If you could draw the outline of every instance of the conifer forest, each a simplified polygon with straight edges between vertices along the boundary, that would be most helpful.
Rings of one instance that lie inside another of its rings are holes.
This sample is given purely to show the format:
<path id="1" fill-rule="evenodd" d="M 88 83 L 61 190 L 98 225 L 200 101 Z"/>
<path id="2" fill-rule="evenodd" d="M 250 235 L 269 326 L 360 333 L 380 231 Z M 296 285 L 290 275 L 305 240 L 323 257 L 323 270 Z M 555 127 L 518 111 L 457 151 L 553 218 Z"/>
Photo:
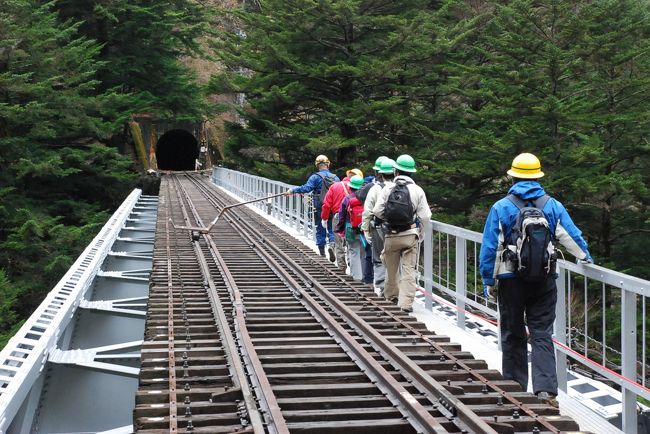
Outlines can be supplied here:
<path id="1" fill-rule="evenodd" d="M 536 154 L 542 160 L 545 190 L 562 201 L 585 236 L 597 264 L 647 279 L 650 273 L 650 0 L 249 0 L 241 2 L 208 0 L 0 0 L 0 349 L 38 305 L 130 191 L 146 181 L 128 126 L 133 114 L 142 113 L 179 122 L 213 122 L 222 132 L 210 146 L 219 150 L 213 163 L 300 185 L 313 170 L 314 155 L 327 154 L 337 174 L 353 166 L 369 172 L 376 157 L 411 153 L 418 163 L 417 182 L 425 188 L 434 219 L 480 231 L 492 203 L 505 194 L 511 182 L 505 174 L 514 156 L 524 151 Z"/>

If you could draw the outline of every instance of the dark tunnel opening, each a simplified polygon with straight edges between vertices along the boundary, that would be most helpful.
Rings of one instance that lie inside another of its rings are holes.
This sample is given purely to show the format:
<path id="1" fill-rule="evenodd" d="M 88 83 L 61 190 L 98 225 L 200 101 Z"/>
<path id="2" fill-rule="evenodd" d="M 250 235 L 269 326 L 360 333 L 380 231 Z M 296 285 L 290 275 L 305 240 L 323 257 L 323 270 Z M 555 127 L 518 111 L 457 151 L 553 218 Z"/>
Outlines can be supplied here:
<path id="1" fill-rule="evenodd" d="M 192 134 L 185 130 L 175 129 L 167 132 L 161 136 L 156 145 L 156 153 L 157 165 L 159 170 L 169 170 L 174 171 L 195 170 L 195 161 L 199 155 L 199 149 L 197 140 Z"/>

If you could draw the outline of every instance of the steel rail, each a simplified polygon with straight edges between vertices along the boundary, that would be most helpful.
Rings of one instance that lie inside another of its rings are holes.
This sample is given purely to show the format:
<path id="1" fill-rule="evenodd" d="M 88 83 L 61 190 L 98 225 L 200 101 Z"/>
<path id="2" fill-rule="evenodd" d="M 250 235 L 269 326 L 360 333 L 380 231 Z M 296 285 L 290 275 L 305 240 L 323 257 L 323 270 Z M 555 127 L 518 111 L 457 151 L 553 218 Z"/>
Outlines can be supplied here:
<path id="1" fill-rule="evenodd" d="M 482 423 L 475 426 L 477 415 L 470 409 L 438 382 L 429 376 L 424 370 L 420 368 L 391 343 L 351 310 L 355 324 L 366 333 L 370 334 L 380 343 L 380 347 L 391 359 L 404 360 L 406 370 L 412 376 L 439 399 L 445 409 L 456 409 L 461 420 L 475 430 L 486 429 L 486 426 L 502 429 L 504 424 L 492 421 L 485 421 L 481 418 Z M 466 364 L 425 335 L 395 315 L 373 300 L 367 297 L 344 279 L 327 267 L 321 267 L 329 274 L 377 308 L 385 312 L 395 320 L 401 323 L 414 334 L 418 336 L 447 358 L 455 363 L 458 368 L 462 369 L 498 394 L 551 433 L 556 434 L 562 432 L 524 403 L 518 400 Z M 313 286 L 318 288 L 326 297 L 330 303 L 337 305 L 337 308 L 349 309 L 317 281 Z M 302 277 L 306 282 L 311 281 L 311 274 L 297 264 L 292 264 L 293 270 L 299 270 Z M 276 251 L 278 255 L 287 258 L 289 262 L 293 262 L 283 251 L 270 243 L 266 243 L 265 246 Z M 248 229 L 257 233 L 259 237 L 264 237 L 257 229 L 249 224 L 244 222 Z M 195 178 L 191 177 L 192 182 L 198 187 L 199 183 Z M 204 190 L 209 192 L 209 188 L 201 186 Z M 489 432 L 495 432 L 491 427 Z M 210 192 L 211 196 L 214 197 L 214 193 Z"/>
<path id="2" fill-rule="evenodd" d="M 281 250 L 269 243 L 263 244 L 247 233 L 247 229 L 260 233 L 248 224 L 232 221 L 231 225 L 238 227 L 241 235 L 250 243 L 256 247 L 255 251 L 291 289 L 295 294 L 299 294 L 299 302 L 307 304 L 310 309 L 318 315 L 320 322 L 330 328 L 342 343 L 354 353 L 353 359 L 367 374 L 372 374 L 371 380 L 395 403 L 399 403 L 399 409 L 414 427 L 421 432 L 438 433 L 445 433 L 449 432 L 408 391 L 371 355 L 359 344 L 355 338 L 338 323 L 334 317 L 330 314 L 265 250 L 264 246 L 271 249 L 286 262 L 287 258 Z M 392 344 L 380 335 L 362 319 L 322 287 L 319 288 L 329 297 L 330 306 L 337 310 L 341 318 L 358 326 L 362 325 L 363 332 L 374 341 L 382 340 L 382 346 L 391 347 L 404 358 L 414 365 L 411 361 Z M 497 434 L 494 430 L 480 419 L 467 424 L 477 433 L 488 434 Z M 199 184 L 195 184 L 214 205 L 212 193 Z M 292 264 L 293 268 L 305 274 L 304 269 L 296 264 Z M 403 364 L 395 363 L 396 367 L 404 366 Z M 444 393 L 438 390 L 439 396 Z M 321 286 L 317 282 L 313 286 Z M 464 406 L 461 402 L 458 407 Z M 194 182 L 195 178 L 189 178 Z"/>
<path id="3" fill-rule="evenodd" d="M 222 340 L 225 354 L 228 361 L 228 369 L 232 376 L 233 386 L 239 389 L 242 395 L 248 416 L 254 433 L 259 434 L 265 433 L 263 419 L 259 411 L 255 402 L 255 398 L 248 384 L 246 372 L 241 360 L 237 355 L 237 347 L 226 316 L 224 308 L 217 294 L 217 288 L 211 276 L 208 263 L 204 255 L 197 242 L 193 242 L 192 245 L 204 279 L 208 287 L 208 296 L 214 313 L 216 317 L 216 321 L 220 334 Z M 186 222 L 191 222 L 186 208 L 183 204 L 183 197 L 178 189 L 179 186 L 187 200 L 187 195 L 181 184 L 174 178 L 176 188 L 183 215 Z M 189 206 L 193 209 L 193 205 L 188 201 Z M 167 220 L 169 225 L 171 218 Z M 196 220 L 200 224 L 201 220 Z"/>
<path id="4" fill-rule="evenodd" d="M 174 307 L 173 284 L 171 245 L 170 240 L 170 224 L 166 221 L 165 228 L 166 241 L 167 263 L 168 293 L 168 307 L 167 330 L 168 339 L 167 344 L 168 355 L 169 405 L 169 431 L 173 433 L 178 431 L 176 384 L 175 344 L 174 329 Z M 171 215 L 171 201 L 169 197 L 172 193 L 168 192 L 167 206 Z"/>
<path id="5" fill-rule="evenodd" d="M 268 416 L 266 420 L 269 431 L 273 433 L 284 434 L 290 434 L 274 393 L 254 347 L 247 328 L 241 295 L 234 278 L 226 265 L 209 233 L 202 233 L 203 238 L 210 248 L 209 250 L 229 290 L 235 311 L 233 317 L 236 339 L 240 342 L 243 354 L 249 359 L 249 365 L 250 380 L 257 384 L 259 403 L 263 405 Z M 184 187 L 178 183 L 187 201 L 193 217 L 199 225 L 203 224 L 201 217 L 191 201 Z M 205 269 L 208 274 L 209 269 Z M 187 211 L 184 209 L 185 216 Z"/>
<path id="6" fill-rule="evenodd" d="M 310 263 L 315 265 L 319 268 L 338 280 L 350 290 L 354 291 L 358 297 L 360 294 L 362 298 L 366 300 L 366 303 L 370 303 L 377 309 L 382 311 L 406 328 L 419 337 L 434 349 L 436 349 L 447 358 L 454 362 L 454 370 L 461 367 L 465 373 L 471 374 L 474 378 L 478 378 L 484 385 L 488 386 L 493 390 L 499 392 L 501 396 L 526 413 L 538 424 L 550 428 L 549 431 L 554 433 L 561 432 L 552 425 L 551 425 L 544 419 L 540 419 L 534 411 L 528 412 L 529 407 L 513 397 L 510 393 L 504 391 L 495 384 L 494 384 L 479 373 L 474 371 L 471 367 L 463 362 L 453 354 L 444 349 L 444 347 L 437 344 L 407 323 L 401 318 L 398 318 L 385 308 L 385 303 L 381 304 L 366 296 L 363 292 L 346 281 L 339 275 L 332 272 L 330 268 L 326 267 L 320 261 L 311 260 Z M 293 281 L 292 285 L 300 290 L 293 293 L 298 295 L 302 294 L 304 299 L 305 293 L 301 286 L 292 276 L 295 275 L 305 283 L 306 291 L 311 291 L 316 295 L 323 299 L 323 295 L 319 294 L 321 290 L 325 291 L 329 296 L 334 297 L 326 287 L 319 284 L 320 288 L 316 288 L 307 284 L 313 282 L 313 278 L 307 270 L 299 266 L 296 268 L 295 260 L 287 253 L 283 251 L 278 247 L 274 245 L 272 249 L 280 261 L 284 263 L 286 267 L 290 267 L 293 274 L 287 274 Z M 262 234 L 257 228 L 251 226 L 241 215 L 234 214 L 232 219 L 228 219 L 228 222 L 246 229 L 246 232 L 253 233 L 247 235 L 251 247 L 256 246 L 258 251 L 262 251 L 268 247 L 269 243 L 266 243 L 266 236 Z M 456 400 L 460 405 L 467 406 L 453 395 L 451 395 L 451 400 L 442 399 L 440 402 L 444 410 L 453 410 L 456 414 L 460 414 L 459 419 L 463 419 L 463 415 L 458 412 L 453 405 Z M 207 188 L 204 181 L 200 188 L 206 191 L 212 190 L 208 195 L 214 206 L 219 207 L 218 201 L 225 203 L 224 199 L 216 195 L 213 188 Z M 490 431 L 486 432 L 495 432 L 491 427 L 495 428 L 500 432 L 510 431 L 514 428 L 507 423 L 494 423 L 487 421 Z M 433 381 L 433 382 L 444 389 L 439 392 L 448 397 L 450 392 L 443 386 L 422 370 L 424 374 L 424 379 Z M 291 237 L 278 234 L 283 242 L 287 244 L 295 247 L 298 243 L 286 240 Z M 468 408 L 471 418 L 475 423 L 474 417 L 481 421 L 486 422 L 481 418 Z M 393 344 L 386 339 L 386 343 L 391 347 L 398 351 L 399 349 Z M 357 315 L 357 319 L 363 322 L 366 326 L 370 327 L 368 323 L 362 318 Z M 404 374 L 404 378 L 411 384 L 413 379 Z M 298 251 L 308 251 L 307 247 L 302 247 L 295 250 Z M 191 182 L 198 185 L 198 181 L 193 178 L 189 178 Z M 533 426 L 533 431 L 538 433 L 539 427 Z M 379 353 L 385 357 L 386 351 L 380 350 Z M 340 300 L 336 299 L 336 301 L 346 308 L 347 308 Z M 418 370 L 421 369 L 409 359 Z M 329 308 L 335 309 L 329 302 Z M 400 350 L 400 354 L 405 357 L 405 355 Z M 514 414 L 512 419 L 518 419 Z M 241 224 L 236 222 L 235 220 L 243 222 Z M 289 273 L 290 272 L 283 269 L 283 272 Z M 358 334 L 363 337 L 363 332 Z M 355 326 L 358 332 L 359 326 Z M 435 392 L 430 394 L 436 396 Z M 266 252 L 270 258 L 270 253 Z M 476 432 L 484 432 L 480 430 Z M 495 415 L 495 422 L 497 418 Z M 559 418 L 556 422 L 558 424 Z"/>

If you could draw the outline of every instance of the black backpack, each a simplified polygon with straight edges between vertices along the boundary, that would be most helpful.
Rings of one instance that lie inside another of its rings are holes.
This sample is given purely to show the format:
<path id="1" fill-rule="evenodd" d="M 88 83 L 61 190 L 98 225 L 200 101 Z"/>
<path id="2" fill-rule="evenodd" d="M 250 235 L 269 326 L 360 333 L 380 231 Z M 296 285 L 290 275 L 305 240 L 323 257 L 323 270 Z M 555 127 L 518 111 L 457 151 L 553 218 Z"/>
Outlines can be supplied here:
<path id="1" fill-rule="evenodd" d="M 332 185 L 337 182 L 335 175 L 329 174 L 324 174 L 320 172 L 316 174 L 322 178 L 322 183 L 320 192 L 318 197 L 320 204 L 324 204 L 324 199 L 327 192 Z"/>
<path id="2" fill-rule="evenodd" d="M 395 186 L 389 194 L 385 204 L 383 222 L 387 224 L 390 230 L 402 231 L 408 229 L 415 221 L 415 208 L 411 200 L 408 185 L 413 183 L 412 182 L 402 179 L 395 181 Z"/>
<path id="3" fill-rule="evenodd" d="M 369 192 L 375 185 L 380 185 L 382 189 L 384 187 L 384 183 L 382 182 L 372 183 L 374 182 L 368 182 L 370 183 L 365 183 L 361 188 L 357 190 L 356 195 L 357 198 L 363 203 L 365 203 L 365 201 Z"/>
<path id="4" fill-rule="evenodd" d="M 532 201 L 532 207 L 515 195 L 510 194 L 506 197 L 519 208 L 519 212 L 509 238 L 509 242 L 504 253 L 504 260 L 516 262 L 515 270 L 517 275 L 525 281 L 537 282 L 543 280 L 555 271 L 556 255 L 549 224 L 542 210 L 550 198 L 547 194 Z"/>

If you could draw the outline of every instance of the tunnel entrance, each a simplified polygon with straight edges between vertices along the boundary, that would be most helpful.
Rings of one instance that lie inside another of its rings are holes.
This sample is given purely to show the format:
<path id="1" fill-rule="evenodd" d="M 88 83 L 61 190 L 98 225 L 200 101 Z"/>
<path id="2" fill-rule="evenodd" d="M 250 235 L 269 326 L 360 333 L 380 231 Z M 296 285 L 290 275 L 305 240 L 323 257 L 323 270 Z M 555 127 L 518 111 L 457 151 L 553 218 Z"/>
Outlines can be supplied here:
<path id="1" fill-rule="evenodd" d="M 185 130 L 179 129 L 175 129 L 167 132 L 160 137 L 156 146 L 156 155 L 157 165 L 159 170 L 169 170 L 174 171 L 195 170 L 195 161 L 199 155 L 199 149 L 197 140 L 192 134 Z"/>

